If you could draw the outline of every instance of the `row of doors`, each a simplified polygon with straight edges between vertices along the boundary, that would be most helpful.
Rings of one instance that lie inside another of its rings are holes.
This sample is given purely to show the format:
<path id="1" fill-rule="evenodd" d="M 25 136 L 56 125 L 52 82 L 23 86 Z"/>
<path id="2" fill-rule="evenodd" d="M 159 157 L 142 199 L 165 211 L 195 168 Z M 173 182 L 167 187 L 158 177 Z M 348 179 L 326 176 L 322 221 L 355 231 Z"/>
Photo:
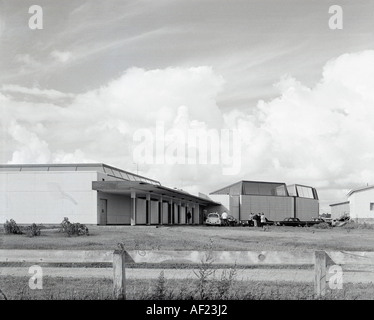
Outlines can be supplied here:
<path id="1" fill-rule="evenodd" d="M 106 225 L 107 223 L 107 199 L 99 199 L 100 203 L 99 210 L 100 214 L 99 217 L 99 224 L 102 225 Z M 185 216 L 186 223 L 194 223 L 194 216 L 195 212 L 194 207 L 190 209 L 191 216 L 189 220 L 189 222 L 187 218 L 187 211 L 186 211 L 184 216 Z M 174 223 L 174 219 L 175 219 L 174 213 L 168 205 L 168 219 Z M 149 215 L 148 212 L 148 206 L 146 206 L 146 224 L 147 224 L 151 223 L 148 220 Z M 178 223 L 180 223 L 179 219 L 180 219 L 181 215 L 179 213 L 178 216 Z M 159 210 L 159 222 L 161 218 L 162 218 L 160 214 L 160 208 Z"/>

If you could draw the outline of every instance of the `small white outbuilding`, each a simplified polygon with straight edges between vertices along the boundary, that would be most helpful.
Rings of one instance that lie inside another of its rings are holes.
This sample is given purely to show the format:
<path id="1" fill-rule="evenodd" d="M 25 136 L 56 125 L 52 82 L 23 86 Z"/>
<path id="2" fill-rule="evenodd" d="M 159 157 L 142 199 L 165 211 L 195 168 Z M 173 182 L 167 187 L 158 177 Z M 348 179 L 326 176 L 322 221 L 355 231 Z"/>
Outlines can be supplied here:
<path id="1" fill-rule="evenodd" d="M 355 222 L 362 223 L 374 223 L 374 185 L 370 185 L 372 186 L 368 186 L 352 189 L 347 195 L 347 201 L 331 204 L 330 203 L 331 213 L 331 217 L 334 219 L 338 219 L 345 215 L 349 215 Z"/>
<path id="2" fill-rule="evenodd" d="M 374 185 L 370 186 L 366 186 L 361 188 L 353 189 L 347 194 L 350 208 L 350 216 L 354 221 L 364 223 L 362 222 L 370 223 L 374 223 Z"/>

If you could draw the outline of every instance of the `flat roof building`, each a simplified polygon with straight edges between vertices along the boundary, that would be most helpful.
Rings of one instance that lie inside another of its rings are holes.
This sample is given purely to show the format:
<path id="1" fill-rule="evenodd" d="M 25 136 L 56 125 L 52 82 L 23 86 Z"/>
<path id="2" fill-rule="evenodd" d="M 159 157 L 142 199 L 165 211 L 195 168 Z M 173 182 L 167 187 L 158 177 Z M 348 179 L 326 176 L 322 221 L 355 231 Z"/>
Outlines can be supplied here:
<path id="1" fill-rule="evenodd" d="M 202 210 L 210 206 L 219 206 L 220 204 L 206 197 L 196 196 L 181 190 L 166 187 L 156 180 L 101 163 L 84 164 L 38 164 L 0 165 L 0 224 L 12 218 L 18 223 L 39 223 L 52 224 L 61 223 L 64 217 L 68 217 L 70 221 L 88 224 L 109 225 L 127 225 L 176 224 L 203 224 Z M 187 212 L 191 212 L 191 217 L 188 222 Z"/>

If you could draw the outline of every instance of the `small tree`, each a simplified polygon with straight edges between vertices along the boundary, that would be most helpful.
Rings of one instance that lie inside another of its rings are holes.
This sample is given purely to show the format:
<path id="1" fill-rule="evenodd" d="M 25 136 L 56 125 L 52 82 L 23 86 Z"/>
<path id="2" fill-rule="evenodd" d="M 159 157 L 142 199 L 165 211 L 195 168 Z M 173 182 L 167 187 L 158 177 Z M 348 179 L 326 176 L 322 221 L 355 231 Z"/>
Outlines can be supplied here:
<path id="1" fill-rule="evenodd" d="M 23 234 L 22 230 L 21 229 L 13 219 L 10 219 L 10 221 L 6 220 L 5 224 L 4 225 L 5 233 L 8 234 Z"/>
<path id="2" fill-rule="evenodd" d="M 72 223 L 67 219 L 69 218 L 65 217 L 61 224 L 61 227 L 60 232 L 66 233 L 68 236 L 75 235 L 79 236 L 82 235 L 89 235 L 89 231 L 87 227 L 83 224 L 77 223 Z"/>
<path id="3" fill-rule="evenodd" d="M 27 227 L 26 230 L 26 232 L 27 236 L 32 237 L 36 236 L 40 236 L 41 232 L 41 230 L 40 226 L 37 226 L 34 222 L 32 225 Z"/>

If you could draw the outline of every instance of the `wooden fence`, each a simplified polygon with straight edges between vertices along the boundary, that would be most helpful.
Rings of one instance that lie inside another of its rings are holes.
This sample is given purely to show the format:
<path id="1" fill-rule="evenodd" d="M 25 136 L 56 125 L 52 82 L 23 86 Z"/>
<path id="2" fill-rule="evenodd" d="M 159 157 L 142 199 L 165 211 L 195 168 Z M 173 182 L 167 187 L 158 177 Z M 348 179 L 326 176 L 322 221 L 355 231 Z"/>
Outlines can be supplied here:
<path id="1" fill-rule="evenodd" d="M 104 251 L 100 250 L 90 251 L 76 250 L 72 251 L 56 250 L 0 250 L 0 262 L 51 263 L 111 263 L 113 267 L 113 293 L 115 299 L 126 299 L 126 269 L 125 264 L 134 263 L 146 263 L 159 264 L 163 266 L 167 266 L 167 264 L 187 264 L 191 265 L 200 264 L 208 259 L 212 265 L 239 266 L 251 266 L 272 265 L 275 269 L 277 265 L 314 265 L 314 281 L 315 293 L 317 297 L 325 296 L 326 291 L 326 271 L 328 265 L 374 265 L 374 252 L 323 251 L 315 251 L 314 253 L 298 252 L 288 252 L 270 251 L 264 252 L 242 251 L 172 251 L 156 250 L 152 251 L 148 250 L 142 251 L 137 250 L 129 251 L 120 250 L 112 251 Z"/>

